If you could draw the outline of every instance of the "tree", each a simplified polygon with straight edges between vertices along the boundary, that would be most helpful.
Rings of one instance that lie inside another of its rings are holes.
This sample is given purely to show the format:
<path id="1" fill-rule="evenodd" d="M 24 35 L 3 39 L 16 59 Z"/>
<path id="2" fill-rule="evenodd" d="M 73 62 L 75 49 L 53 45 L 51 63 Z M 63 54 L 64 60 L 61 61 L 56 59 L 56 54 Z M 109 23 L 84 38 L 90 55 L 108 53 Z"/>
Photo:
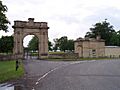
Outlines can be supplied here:
<path id="1" fill-rule="evenodd" d="M 120 44 L 120 39 L 119 35 L 120 37 L 119 33 L 118 35 L 117 32 L 113 33 L 113 35 L 111 37 L 110 41 L 110 45 L 115 46 L 119 46 Z"/>
<path id="2" fill-rule="evenodd" d="M 54 41 L 53 49 L 55 52 L 59 49 L 58 40 L 58 38 L 52 40 Z"/>
<path id="3" fill-rule="evenodd" d="M 34 51 L 38 50 L 38 38 L 34 36 L 29 42 L 28 47 L 29 50 L 33 50 Z"/>
<path id="4" fill-rule="evenodd" d="M 13 36 L 2 36 L 0 39 L 0 53 L 12 53 L 13 49 L 13 42 L 14 44 Z"/>
<path id="5" fill-rule="evenodd" d="M 2 30 L 6 32 L 8 32 L 7 28 L 8 30 L 8 26 L 6 25 L 10 24 L 10 23 L 7 18 L 5 12 L 7 12 L 8 8 L 7 10 L 7 6 L 2 4 L 2 1 L 0 1 L 0 30 Z"/>
<path id="6" fill-rule="evenodd" d="M 54 52 L 55 51 L 59 49 L 61 51 L 65 51 L 63 52 L 68 51 L 73 51 L 74 49 L 74 41 L 72 40 L 68 40 L 67 36 L 64 36 L 58 39 L 59 38 L 57 38 L 53 40 L 55 44 L 53 48 Z"/>
<path id="7" fill-rule="evenodd" d="M 51 41 L 48 40 L 48 45 L 49 51 L 52 51 L 53 50 L 52 47 L 53 46 Z"/>
<path id="8" fill-rule="evenodd" d="M 58 45 L 60 50 L 65 52 L 66 49 L 67 51 L 67 43 L 68 39 L 67 36 L 64 36 L 59 39 L 58 40 Z"/>
<path id="9" fill-rule="evenodd" d="M 95 38 L 99 35 L 102 37 L 100 38 L 105 40 L 105 44 L 107 45 L 111 45 L 110 40 L 111 40 L 111 36 L 112 36 L 114 32 L 115 34 L 115 29 L 114 31 L 112 24 L 111 26 L 109 22 L 107 22 L 107 19 L 103 20 L 105 21 L 99 22 L 92 26 L 94 27 L 90 28 L 90 32 L 87 32 L 85 36 L 86 37 Z"/>
<path id="10" fill-rule="evenodd" d="M 117 32 L 117 36 L 119 37 L 117 37 L 119 41 L 118 42 L 120 47 L 120 30 L 118 31 Z"/>
<path id="11" fill-rule="evenodd" d="M 72 40 L 68 40 L 67 46 L 67 50 L 72 51 L 74 50 L 74 40 L 70 39 Z"/>

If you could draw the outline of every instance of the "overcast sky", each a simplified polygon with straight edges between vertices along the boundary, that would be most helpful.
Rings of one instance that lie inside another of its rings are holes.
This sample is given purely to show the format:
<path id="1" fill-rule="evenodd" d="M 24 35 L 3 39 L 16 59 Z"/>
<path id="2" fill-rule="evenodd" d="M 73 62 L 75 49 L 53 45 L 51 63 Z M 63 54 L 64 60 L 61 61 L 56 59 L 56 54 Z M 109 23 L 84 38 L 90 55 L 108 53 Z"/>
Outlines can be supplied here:
<path id="1" fill-rule="evenodd" d="M 35 21 L 42 22 L 48 22 L 48 26 L 50 27 L 48 35 L 49 35 L 49 39 L 51 40 L 55 38 L 58 38 L 62 36 L 68 36 L 69 39 L 75 39 L 79 37 L 84 37 L 85 33 L 90 30 L 88 29 L 97 22 L 103 21 L 103 20 L 107 18 L 109 22 L 113 25 L 116 30 L 119 30 L 120 28 L 120 0 L 3 0 L 3 4 L 7 5 L 8 9 L 7 16 L 11 24 L 9 27 L 9 33 L 7 33 L 5 34 L 4 32 L 0 31 L 0 35 L 9 35 L 13 34 L 13 29 L 10 27 L 13 25 L 13 21 L 16 20 L 28 20 L 28 18 L 35 18 Z"/>

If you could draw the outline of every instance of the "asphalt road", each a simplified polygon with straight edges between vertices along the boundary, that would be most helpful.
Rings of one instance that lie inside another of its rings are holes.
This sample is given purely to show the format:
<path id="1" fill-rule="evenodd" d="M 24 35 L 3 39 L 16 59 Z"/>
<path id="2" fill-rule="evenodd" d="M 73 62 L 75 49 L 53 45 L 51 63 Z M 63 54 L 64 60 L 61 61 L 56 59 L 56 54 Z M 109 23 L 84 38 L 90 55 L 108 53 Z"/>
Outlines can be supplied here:
<path id="1" fill-rule="evenodd" d="M 25 80 L 26 86 L 24 86 L 30 89 L 28 90 L 120 90 L 120 60 L 100 60 L 84 61 L 70 62 L 66 62 L 58 61 L 60 62 L 46 61 L 31 60 L 27 60 L 25 61 L 24 62 L 26 71 L 26 75 Z"/>

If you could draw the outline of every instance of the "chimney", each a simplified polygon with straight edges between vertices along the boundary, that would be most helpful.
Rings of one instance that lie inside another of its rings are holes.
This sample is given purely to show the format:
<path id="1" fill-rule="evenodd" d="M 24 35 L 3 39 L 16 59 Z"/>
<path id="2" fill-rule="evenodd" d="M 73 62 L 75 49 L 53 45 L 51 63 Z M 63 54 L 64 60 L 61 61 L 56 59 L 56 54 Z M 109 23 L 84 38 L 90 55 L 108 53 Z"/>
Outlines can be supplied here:
<path id="1" fill-rule="evenodd" d="M 28 18 L 28 22 L 32 23 L 31 22 L 33 23 L 34 22 L 34 18 Z"/>
<path id="2" fill-rule="evenodd" d="M 85 36 L 85 40 L 89 40 L 89 37 L 87 36 Z"/>
<path id="3" fill-rule="evenodd" d="M 98 40 L 102 39 L 101 38 L 101 36 L 99 35 L 95 38 Z"/>

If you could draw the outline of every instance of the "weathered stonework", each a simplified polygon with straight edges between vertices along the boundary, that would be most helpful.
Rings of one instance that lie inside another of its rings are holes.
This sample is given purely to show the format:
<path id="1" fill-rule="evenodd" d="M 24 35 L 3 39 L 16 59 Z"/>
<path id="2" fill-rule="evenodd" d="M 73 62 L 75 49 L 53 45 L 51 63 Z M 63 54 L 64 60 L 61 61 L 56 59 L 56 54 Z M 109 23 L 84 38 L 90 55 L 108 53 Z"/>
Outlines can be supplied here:
<path id="1" fill-rule="evenodd" d="M 13 52 L 14 54 L 15 55 L 19 58 L 24 58 L 24 54 L 23 41 L 24 37 L 28 35 L 35 35 L 39 40 L 38 39 L 39 43 L 38 41 L 39 45 L 38 44 L 39 52 L 39 58 L 47 57 L 48 55 L 48 31 L 49 27 L 47 26 L 47 22 L 34 22 L 34 18 L 29 18 L 28 21 L 14 21 L 14 27 L 13 25 L 14 31 L 14 48 Z"/>
<path id="2" fill-rule="evenodd" d="M 79 38 L 75 41 L 74 46 L 75 50 L 76 51 L 74 52 L 79 54 L 79 57 L 87 58 L 88 57 L 104 57 L 105 55 L 105 41 L 101 39 L 98 37 L 96 38 L 98 39 L 90 38 L 86 38 L 82 39 L 84 38 Z"/>
<path id="3" fill-rule="evenodd" d="M 120 47 L 118 46 L 105 46 L 105 56 L 109 58 L 120 58 Z"/>

